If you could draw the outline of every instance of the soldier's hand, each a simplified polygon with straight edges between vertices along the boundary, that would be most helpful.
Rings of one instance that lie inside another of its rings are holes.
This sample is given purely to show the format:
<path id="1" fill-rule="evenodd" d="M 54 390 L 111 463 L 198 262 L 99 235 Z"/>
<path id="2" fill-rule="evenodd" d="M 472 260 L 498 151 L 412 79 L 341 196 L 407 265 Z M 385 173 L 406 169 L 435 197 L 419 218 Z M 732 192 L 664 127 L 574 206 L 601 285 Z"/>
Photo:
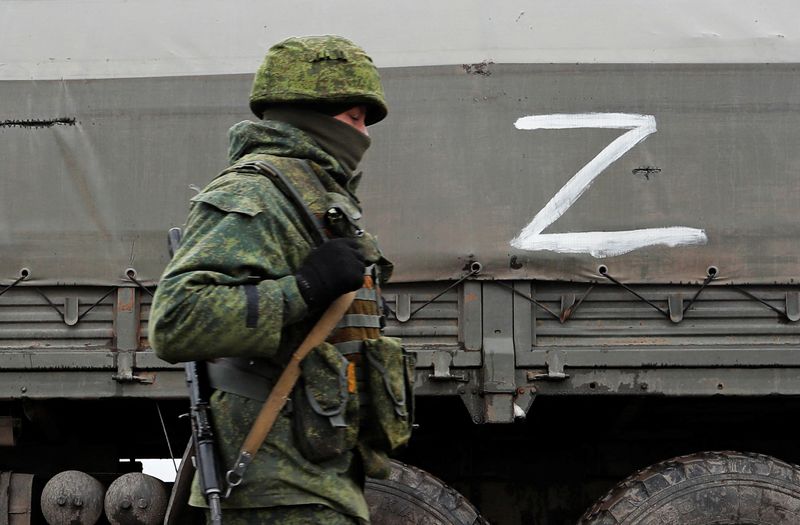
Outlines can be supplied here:
<path id="1" fill-rule="evenodd" d="M 325 307 L 342 294 L 361 288 L 364 280 L 365 260 L 357 241 L 353 239 L 334 239 L 323 244 L 315 249 L 308 255 L 295 275 L 299 289 L 309 309 L 316 309 Z"/>

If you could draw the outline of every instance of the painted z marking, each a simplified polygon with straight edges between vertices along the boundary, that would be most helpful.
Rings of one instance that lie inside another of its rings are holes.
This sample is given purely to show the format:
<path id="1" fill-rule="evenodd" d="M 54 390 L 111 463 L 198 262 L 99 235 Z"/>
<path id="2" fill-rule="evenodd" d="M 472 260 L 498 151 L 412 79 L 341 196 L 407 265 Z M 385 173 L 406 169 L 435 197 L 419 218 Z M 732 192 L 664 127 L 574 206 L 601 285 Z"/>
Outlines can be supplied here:
<path id="1" fill-rule="evenodd" d="M 639 143 L 656 131 L 656 121 L 652 115 L 613 113 L 591 113 L 587 114 L 567 114 L 535 115 L 519 118 L 514 125 L 521 130 L 595 128 L 629 130 L 613 141 L 571 178 L 551 199 L 525 228 L 510 242 L 513 247 L 527 251 L 549 250 L 561 253 L 588 253 L 597 258 L 621 255 L 637 249 L 658 245 L 674 246 L 707 244 L 707 237 L 704 230 L 682 226 L 618 231 L 575 232 L 554 234 L 545 234 L 541 232 L 563 215 L 583 194 L 606 168 Z"/>

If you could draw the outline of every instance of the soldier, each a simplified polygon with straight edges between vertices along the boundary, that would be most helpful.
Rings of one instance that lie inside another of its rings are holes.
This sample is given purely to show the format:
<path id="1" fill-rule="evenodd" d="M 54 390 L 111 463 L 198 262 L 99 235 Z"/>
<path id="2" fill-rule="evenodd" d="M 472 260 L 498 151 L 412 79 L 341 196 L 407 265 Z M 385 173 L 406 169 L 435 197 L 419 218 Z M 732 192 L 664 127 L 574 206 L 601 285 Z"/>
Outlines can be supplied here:
<path id="1" fill-rule="evenodd" d="M 362 230 L 356 189 L 361 175 L 354 171 L 370 143 L 366 128 L 387 116 L 387 106 L 377 69 L 362 49 L 337 35 L 290 38 L 271 47 L 254 78 L 249 107 L 262 120 L 237 123 L 229 132 L 229 167 L 193 198 L 183 241 L 164 273 L 153 302 L 149 326 L 150 343 L 160 357 L 170 362 L 208 360 L 212 388 L 211 407 L 223 465 L 230 469 L 258 411 L 288 359 L 326 307 L 341 294 L 358 289 L 356 300 L 327 342 L 315 348 L 302 364 L 302 377 L 243 479 L 223 504 L 225 524 L 296 523 L 342 524 L 369 523 L 369 515 L 363 492 L 364 476 L 385 477 L 390 469 L 387 455 L 410 437 L 412 364 L 396 339 L 381 336 L 380 286 L 391 274 L 391 264 L 382 256 L 373 236 Z M 190 505 L 206 506 L 195 478 Z M 320 243 L 309 216 L 323 224 L 327 242 Z"/>

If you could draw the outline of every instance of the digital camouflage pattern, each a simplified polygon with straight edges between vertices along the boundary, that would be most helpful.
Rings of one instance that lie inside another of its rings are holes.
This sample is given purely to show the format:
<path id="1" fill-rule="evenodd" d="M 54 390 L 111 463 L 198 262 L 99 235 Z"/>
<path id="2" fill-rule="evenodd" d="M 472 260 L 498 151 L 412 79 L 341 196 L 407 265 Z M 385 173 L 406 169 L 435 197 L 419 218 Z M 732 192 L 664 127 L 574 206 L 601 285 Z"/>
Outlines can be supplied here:
<path id="1" fill-rule="evenodd" d="M 326 461 L 354 448 L 357 441 L 359 430 L 359 402 L 357 392 L 350 392 L 347 373 L 349 362 L 331 343 L 325 343 L 311 352 L 301 364 L 302 376 L 292 397 L 293 419 L 297 435 L 305 437 L 297 443 L 305 457 L 315 461 Z M 331 425 L 331 417 L 335 417 L 342 426 Z"/>
<path id="2" fill-rule="evenodd" d="M 363 437 L 374 449 L 393 452 L 407 443 L 411 436 L 413 420 L 412 408 L 414 373 L 414 362 L 410 354 L 405 352 L 399 339 L 387 337 L 366 341 L 364 355 L 366 359 L 367 380 L 371 394 L 374 411 L 370 414 L 369 422 Z"/>
<path id="3" fill-rule="evenodd" d="M 250 107 L 254 114 L 260 118 L 264 107 L 270 104 L 301 103 L 326 103 L 351 106 L 363 104 L 368 106 L 367 125 L 373 124 L 385 118 L 388 111 L 383 90 L 378 72 L 371 59 L 363 50 L 352 42 L 342 37 L 328 35 L 289 38 L 273 46 L 268 52 L 256 74 L 250 97 Z"/>
<path id="4" fill-rule="evenodd" d="M 149 324 L 150 343 L 160 357 L 171 362 L 233 356 L 261 358 L 281 369 L 313 324 L 292 276 L 312 248 L 312 241 L 297 210 L 267 178 L 261 174 L 232 172 L 217 178 L 193 199 L 183 241 L 167 267 L 154 297 Z M 290 416 L 283 412 L 247 472 L 243 482 L 224 503 L 227 508 L 268 507 L 278 505 L 319 504 L 368 522 L 368 511 L 361 487 L 360 461 L 354 461 L 354 452 L 349 450 L 329 460 L 314 464 L 299 452 Z M 266 160 L 295 181 L 309 180 L 307 175 L 298 173 L 297 158 L 310 160 L 314 172 L 328 194 L 321 193 L 315 184 L 297 184 L 297 188 L 314 212 L 324 212 L 332 195 L 356 208 L 359 204 L 352 193 L 356 180 L 348 175 L 338 162 L 297 129 L 278 121 L 241 122 L 230 130 L 230 161 Z M 210 400 L 223 463 L 231 466 L 262 403 L 219 391 Z M 383 259 L 373 237 L 367 233 L 360 240 L 368 263 L 377 263 Z M 248 306 L 245 285 L 253 285 L 257 293 L 257 318 L 247 327 Z M 190 504 L 206 506 L 196 480 Z"/>
<path id="5" fill-rule="evenodd" d="M 225 525 L 348 525 L 357 525 L 356 521 L 325 507 L 313 506 L 280 507 L 255 511 L 251 510 L 246 511 L 234 509 L 225 511 L 223 518 Z"/>
<path id="6" fill-rule="evenodd" d="M 214 180 L 199 194 L 194 196 L 181 245 L 166 268 L 159 284 L 150 317 L 150 343 L 163 359 L 174 362 L 222 357 L 261 357 L 281 366 L 314 323 L 314 319 L 306 319 L 307 309 L 298 289 L 293 275 L 312 248 L 313 241 L 297 210 L 264 175 L 252 173 L 229 173 Z M 308 159 L 323 186 L 330 192 L 348 200 L 351 206 L 358 206 L 353 194 L 356 178 L 350 178 L 336 160 L 318 147 L 303 133 L 279 121 L 241 122 L 230 129 L 230 162 L 266 159 L 286 174 L 299 169 L 295 158 Z M 247 312 L 247 299 L 242 286 L 253 283 L 258 293 L 258 313 L 256 326 L 243 331 Z M 317 186 L 310 183 L 296 186 L 313 211 L 324 212 L 330 197 L 318 195 Z M 360 239 L 368 263 L 379 262 L 381 254 L 373 237 L 367 233 Z M 291 180 L 303 180 L 305 174 Z"/>

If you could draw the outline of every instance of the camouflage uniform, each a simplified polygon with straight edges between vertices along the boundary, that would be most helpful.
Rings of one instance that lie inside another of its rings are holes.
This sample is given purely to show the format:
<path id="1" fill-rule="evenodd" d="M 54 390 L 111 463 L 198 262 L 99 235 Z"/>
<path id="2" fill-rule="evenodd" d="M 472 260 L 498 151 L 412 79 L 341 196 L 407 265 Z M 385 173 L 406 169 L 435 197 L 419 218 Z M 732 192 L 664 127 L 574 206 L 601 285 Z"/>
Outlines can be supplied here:
<path id="1" fill-rule="evenodd" d="M 221 175 L 193 198 L 183 242 L 165 271 L 154 298 L 150 319 L 150 342 L 160 357 L 173 362 L 231 357 L 250 358 L 273 367 L 278 374 L 314 323 L 293 276 L 315 244 L 296 207 L 265 175 L 235 171 Z M 283 410 L 246 473 L 243 482 L 222 505 L 230 509 L 255 509 L 249 513 L 233 512 L 247 523 L 274 522 L 287 511 L 297 522 L 310 522 L 308 516 L 334 512 L 343 519 L 369 523 L 369 514 L 363 494 L 364 475 L 388 475 L 386 454 L 395 444 L 364 427 L 357 400 L 348 404 L 344 449 L 330 457 L 309 459 L 302 446 L 306 439 L 328 441 L 324 425 L 319 436 L 314 429 L 297 430 L 298 411 Z M 348 168 L 298 128 L 277 120 L 239 123 L 229 130 L 231 164 L 265 159 L 297 183 L 296 187 L 312 211 L 321 215 L 334 201 L 356 211 L 360 208 L 354 194 L 358 181 Z M 217 390 L 210 400 L 223 466 L 231 466 L 263 402 Z M 303 377 L 317 403 L 325 403 L 324 362 L 342 360 L 333 344 L 327 343 L 311 352 L 307 363 L 323 362 L 319 368 L 303 369 Z M 358 238 L 367 263 L 384 268 L 383 280 L 389 267 L 370 233 Z M 339 55 L 329 36 L 311 44 L 316 51 L 308 67 L 317 68 L 314 56 L 338 60 Z M 391 347 L 399 344 L 388 338 L 381 338 L 378 329 L 363 329 L 360 338 Z M 250 106 L 261 115 L 259 78 L 257 74 Z M 206 506 L 195 477 L 190 505 Z M 302 172 L 297 159 L 307 160 L 312 173 Z M 360 100 L 341 97 L 337 101 L 349 104 Z M 360 313 L 357 300 L 349 313 Z M 272 85 L 272 92 L 288 91 Z"/>
<path id="2" fill-rule="evenodd" d="M 231 525 L 356 525 L 355 521 L 326 507 L 315 505 L 307 506 L 281 507 L 255 511 L 251 509 L 236 509 L 226 510 L 224 514 L 224 525 Z"/>

